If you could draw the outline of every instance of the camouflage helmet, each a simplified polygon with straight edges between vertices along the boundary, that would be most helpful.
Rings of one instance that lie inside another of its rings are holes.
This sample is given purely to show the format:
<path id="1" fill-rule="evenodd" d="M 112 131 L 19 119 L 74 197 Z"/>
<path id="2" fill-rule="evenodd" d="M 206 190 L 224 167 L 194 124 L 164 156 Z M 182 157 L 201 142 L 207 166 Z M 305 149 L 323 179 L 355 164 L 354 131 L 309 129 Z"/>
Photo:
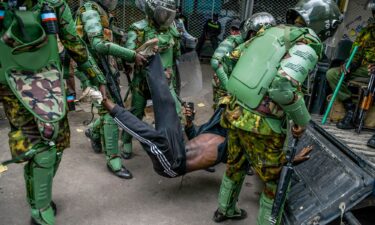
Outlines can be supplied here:
<path id="1" fill-rule="evenodd" d="M 274 17 L 270 14 L 266 12 L 259 12 L 261 13 L 256 13 L 251 16 L 251 17 L 244 21 L 243 25 L 241 27 L 241 34 L 244 40 L 248 39 L 251 32 L 257 33 L 263 26 L 272 26 L 276 25 L 276 21 Z"/>
<path id="2" fill-rule="evenodd" d="M 329 37 L 333 36 L 338 26 L 343 20 L 343 16 L 340 11 L 336 3 L 332 0 L 300 0 L 295 7 L 288 10 L 287 13 L 287 22 L 290 24 L 294 24 L 297 18 L 302 18 L 306 26 L 314 30 L 319 37 L 323 41 Z"/>
<path id="3" fill-rule="evenodd" d="M 173 22 L 176 14 L 176 5 L 174 0 L 146 0 L 145 3 L 145 9 L 146 15 L 156 23 L 159 27 L 164 29 L 169 27 Z"/>
<path id="4" fill-rule="evenodd" d="M 114 10 L 116 8 L 118 1 L 119 0 L 97 0 L 97 2 L 98 2 L 103 6 L 110 11 Z"/>

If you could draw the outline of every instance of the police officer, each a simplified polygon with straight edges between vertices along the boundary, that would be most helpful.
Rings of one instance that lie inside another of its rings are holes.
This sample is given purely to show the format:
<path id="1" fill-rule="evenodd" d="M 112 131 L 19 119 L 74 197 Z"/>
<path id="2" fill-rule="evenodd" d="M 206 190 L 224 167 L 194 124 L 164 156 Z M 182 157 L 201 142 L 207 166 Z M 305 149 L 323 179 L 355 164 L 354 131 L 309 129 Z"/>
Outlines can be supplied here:
<path id="1" fill-rule="evenodd" d="M 276 21 L 272 15 L 266 12 L 262 12 L 260 13 L 254 13 L 251 17 L 244 21 L 242 27 L 239 20 L 233 20 L 231 24 L 231 35 L 224 40 L 215 51 L 211 60 L 211 65 L 215 72 L 214 77 L 212 82 L 213 86 L 213 96 L 214 104 L 213 108 L 216 110 L 219 99 L 227 94 L 225 89 L 225 85 L 234 66 L 238 59 L 235 55 L 229 55 L 234 49 L 245 41 L 250 39 L 263 27 L 272 26 L 276 25 Z M 224 84 L 219 81 L 224 80 Z"/>
<path id="2" fill-rule="evenodd" d="M 89 47 L 90 51 L 99 64 L 106 72 L 111 74 L 116 83 L 118 71 L 116 60 L 112 57 L 118 57 L 129 62 L 136 62 L 137 65 L 141 65 L 145 58 L 133 50 L 130 50 L 113 43 L 113 34 L 110 28 L 108 12 L 115 9 L 118 1 L 104 0 L 99 0 L 95 2 L 91 1 L 86 2 L 83 6 L 79 8 L 77 12 L 76 23 L 78 33 L 85 41 Z M 107 168 L 118 177 L 128 179 L 132 178 L 132 174 L 122 164 L 118 143 L 119 131 L 115 122 L 106 110 L 99 106 L 98 112 L 100 116 L 86 131 L 86 135 L 90 138 L 94 152 L 100 152 L 104 148 L 107 164 Z M 120 98 L 116 101 L 122 101 Z M 116 96 L 110 96 L 113 98 Z"/>
<path id="3" fill-rule="evenodd" d="M 282 165 L 286 162 L 283 148 L 286 138 L 286 130 L 290 130 L 294 136 L 300 136 L 311 117 L 306 108 L 301 87 L 308 74 L 312 71 L 323 52 L 321 41 L 332 35 L 340 22 L 342 18 L 341 14 L 335 2 L 330 0 L 301 0 L 294 8 L 289 10 L 287 16 L 288 23 L 296 25 L 282 25 L 268 28 L 258 34 L 251 40 L 240 45 L 234 52 L 240 56 L 234 68 L 228 81 L 224 83 L 231 96 L 222 98 L 220 102 L 225 108 L 220 125 L 228 129 L 228 155 L 226 171 L 223 178 L 219 194 L 219 206 L 215 213 L 213 218 L 215 222 L 221 222 L 228 219 L 244 219 L 247 215 L 246 211 L 237 207 L 237 201 L 245 175 L 248 159 L 265 185 L 260 198 L 260 206 L 256 224 L 261 225 L 270 224 L 269 219 L 275 195 L 277 183 Z M 286 127 L 288 121 L 293 121 L 294 126 Z"/>
<path id="4" fill-rule="evenodd" d="M 369 81 L 369 76 L 368 67 L 375 63 L 375 24 L 372 19 L 367 26 L 368 27 L 363 28 L 357 37 L 353 44 L 353 49 L 355 45 L 360 47 L 359 48 L 353 59 L 348 70 L 346 70 L 345 64 L 340 67 L 332 68 L 327 71 L 326 77 L 329 84 L 334 91 L 340 78 L 342 72 L 345 72 L 346 80 L 352 80 L 358 78 L 364 78 Z M 351 129 L 355 128 L 353 118 L 354 120 L 354 116 L 355 104 L 353 103 L 351 98 L 352 94 L 348 88 L 347 84 L 343 83 L 340 88 L 337 97 L 344 105 L 346 112 L 344 118 L 335 125 L 340 129 Z M 369 6 L 372 11 L 374 16 L 374 3 L 370 3 Z"/>
<path id="5" fill-rule="evenodd" d="M 180 46 L 180 35 L 175 26 L 172 24 L 175 18 L 176 11 L 175 0 L 146 0 L 144 10 L 146 14 L 146 18 L 140 21 L 134 23 L 130 26 L 128 34 L 128 39 L 125 46 L 130 49 L 134 50 L 140 47 L 141 45 L 150 40 L 156 38 L 158 41 L 157 51 L 160 53 L 165 73 L 170 85 L 170 90 L 176 104 L 176 110 L 180 116 L 181 114 L 181 104 L 177 98 L 176 89 L 176 81 L 175 77 L 176 71 L 176 59 L 181 55 Z M 131 83 L 132 101 L 132 113 L 139 118 L 142 119 L 144 115 L 144 110 L 148 99 L 151 98 L 146 79 L 146 71 L 144 66 L 138 66 L 136 65 L 134 69 L 134 76 Z M 130 158 L 132 154 L 132 139 L 131 135 L 125 133 L 123 140 L 124 143 L 123 148 L 122 157 L 126 159 Z"/>
<path id="6" fill-rule="evenodd" d="M 196 49 L 198 56 L 200 56 L 202 48 L 206 40 L 210 40 L 213 50 L 217 49 L 219 40 L 218 39 L 219 34 L 220 36 L 221 30 L 221 25 L 219 21 L 218 22 L 219 17 L 217 13 L 213 13 L 212 19 L 207 20 L 203 28 L 203 30 L 201 36 L 198 41 L 198 43 Z"/>
<path id="7" fill-rule="evenodd" d="M 0 1 L 0 100 L 3 104 L 5 112 L 10 124 L 9 141 L 13 162 L 27 162 L 24 168 L 24 174 L 27 198 L 31 211 L 32 223 L 37 224 L 47 225 L 55 224 L 56 207 L 52 200 L 52 194 L 53 178 L 56 173 L 62 157 L 63 150 L 70 145 L 70 135 L 69 126 L 66 114 L 66 102 L 62 77 L 62 69 L 58 53 L 57 36 L 69 54 L 77 63 L 81 71 L 89 76 L 85 78 L 93 85 L 106 84 L 103 75 L 76 33 L 74 22 L 69 7 L 65 1 L 60 0 L 28 1 L 18 0 Z"/>

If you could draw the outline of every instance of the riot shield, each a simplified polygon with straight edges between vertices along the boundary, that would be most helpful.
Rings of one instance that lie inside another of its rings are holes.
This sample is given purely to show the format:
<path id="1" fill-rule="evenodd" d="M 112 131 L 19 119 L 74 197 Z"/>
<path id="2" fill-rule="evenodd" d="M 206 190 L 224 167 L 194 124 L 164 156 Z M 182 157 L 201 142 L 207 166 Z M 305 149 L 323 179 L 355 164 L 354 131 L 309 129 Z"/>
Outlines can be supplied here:
<path id="1" fill-rule="evenodd" d="M 203 86 L 202 81 L 202 72 L 199 59 L 197 53 L 194 51 L 181 55 L 178 61 L 177 66 L 177 82 L 181 82 L 176 85 L 180 87 L 180 97 L 187 97 L 194 96 L 198 95 Z"/>

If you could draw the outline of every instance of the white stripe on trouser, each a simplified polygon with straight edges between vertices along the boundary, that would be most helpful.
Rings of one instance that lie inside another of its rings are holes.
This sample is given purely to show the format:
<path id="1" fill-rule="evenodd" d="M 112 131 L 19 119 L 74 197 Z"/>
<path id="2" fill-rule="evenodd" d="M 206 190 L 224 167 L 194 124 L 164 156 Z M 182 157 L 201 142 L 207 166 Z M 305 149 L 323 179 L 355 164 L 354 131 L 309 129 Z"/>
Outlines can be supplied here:
<path id="1" fill-rule="evenodd" d="M 172 177 L 176 177 L 178 174 L 173 171 L 169 162 L 165 156 L 155 144 L 148 140 L 140 136 L 135 132 L 129 128 L 119 120 L 116 118 L 114 118 L 114 120 L 119 126 L 125 130 L 134 137 L 141 142 L 150 146 L 151 152 L 156 156 L 158 160 L 161 164 L 163 166 L 164 170 L 165 173 Z"/>

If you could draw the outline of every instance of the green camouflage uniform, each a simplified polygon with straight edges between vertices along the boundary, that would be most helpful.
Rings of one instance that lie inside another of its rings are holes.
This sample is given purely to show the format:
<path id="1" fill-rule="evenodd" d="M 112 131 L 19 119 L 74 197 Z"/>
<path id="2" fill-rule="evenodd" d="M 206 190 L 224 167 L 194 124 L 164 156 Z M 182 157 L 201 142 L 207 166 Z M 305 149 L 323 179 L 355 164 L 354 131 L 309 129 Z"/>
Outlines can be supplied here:
<path id="1" fill-rule="evenodd" d="M 134 62 L 135 58 L 135 52 L 117 45 L 113 41 L 113 33 L 110 27 L 109 20 L 109 16 L 105 9 L 95 2 L 89 2 L 84 3 L 84 6 L 80 7 L 77 12 L 76 23 L 78 33 L 88 45 L 90 51 L 100 66 L 101 61 L 98 57 L 105 57 L 106 61 L 108 58 L 108 64 L 113 75 L 117 75 L 119 74 L 117 62 L 114 56 L 119 57 L 129 62 Z M 102 106 L 98 108 L 100 117 L 91 125 L 91 138 L 102 143 L 104 147 L 108 167 L 114 172 L 119 171 L 123 168 L 118 145 L 118 139 L 119 133 L 118 128 L 112 117 L 109 114 Z M 87 16 L 88 13 L 98 15 L 93 24 L 91 21 L 93 21 L 92 17 Z M 118 79 L 118 77 L 114 77 L 114 79 Z"/>
<path id="2" fill-rule="evenodd" d="M 130 27 L 128 33 L 128 39 L 125 46 L 130 49 L 136 49 L 149 40 L 156 38 L 159 40 L 158 47 L 166 75 L 169 81 L 171 93 L 176 103 L 176 110 L 179 115 L 181 115 L 181 104 L 178 99 L 176 92 L 176 65 L 175 63 L 177 58 L 181 55 L 180 48 L 180 35 L 175 26 L 171 25 L 167 30 L 158 30 L 151 20 L 146 19 L 133 23 Z M 131 85 L 132 99 L 131 103 L 132 109 L 132 113 L 140 119 L 142 119 L 144 115 L 144 110 L 148 99 L 152 99 L 151 98 L 146 79 L 146 72 L 144 67 L 135 66 L 134 71 L 134 76 Z M 132 152 L 131 140 L 132 138 L 130 134 L 125 134 L 123 139 L 124 145 L 124 152 L 128 153 Z"/>
<path id="3" fill-rule="evenodd" d="M 231 52 L 239 45 L 243 43 L 243 41 L 242 37 L 239 33 L 238 35 L 231 35 L 224 40 L 215 51 L 212 57 L 211 61 L 211 65 L 215 72 L 214 77 L 212 80 L 213 96 L 214 106 L 213 104 L 213 109 L 216 110 L 219 99 L 227 94 L 224 87 L 221 85 L 219 80 L 216 74 L 220 73 L 224 73 L 227 75 L 225 75 L 227 78 L 231 71 L 231 65 L 228 65 L 228 60 L 225 59 L 225 56 Z"/>
<path id="4" fill-rule="evenodd" d="M 245 177 L 248 164 L 247 161 L 250 161 L 252 166 L 265 185 L 260 202 L 260 209 L 257 221 L 257 225 L 263 225 L 263 220 L 258 218 L 268 218 L 265 214 L 264 208 L 271 207 L 275 194 L 277 183 L 283 163 L 285 163 L 285 155 L 283 149 L 286 138 L 285 131 L 286 127 L 283 125 L 286 121 L 287 115 L 279 104 L 270 98 L 268 93 L 265 96 L 257 108 L 251 109 L 240 104 L 236 98 L 232 96 L 226 96 L 220 99 L 219 104 L 225 108 L 221 120 L 221 125 L 228 130 L 228 160 L 219 195 L 219 211 L 225 215 L 230 216 L 240 212 L 236 205 L 243 181 Z M 259 32 L 256 37 L 240 45 L 226 57 L 232 62 L 229 65 L 235 66 L 237 62 L 251 42 L 258 37 L 263 35 L 263 32 Z M 320 55 L 322 51 L 320 41 L 314 36 L 309 33 L 304 32 L 295 42 L 303 42 L 310 46 Z M 295 96 L 303 97 L 301 90 L 301 84 L 287 80 L 283 80 L 291 83 L 292 90 Z M 275 85 L 274 81 L 271 86 Z"/>
<path id="5" fill-rule="evenodd" d="M 16 27 L 13 14 L 8 11 L 8 2 L 1 2 L 0 6 L 5 9 L 5 16 L 0 27 L 0 35 L 3 41 L 0 45 L 3 56 L 8 54 L 9 49 L 17 50 L 20 54 L 8 58 L 0 57 L 0 63 L 4 69 L 12 65 L 12 70 L 0 70 L 0 100 L 3 104 L 5 112 L 11 127 L 9 134 L 9 145 L 13 159 L 17 162 L 27 161 L 24 172 L 25 176 L 27 198 L 31 208 L 31 215 L 34 221 L 41 224 L 54 224 L 54 214 L 51 205 L 52 181 L 62 157 L 62 151 L 70 145 L 70 132 L 66 112 L 66 103 L 64 85 L 62 79 L 61 65 L 58 58 L 57 41 L 55 34 L 45 34 L 42 44 L 28 42 L 26 48 L 19 49 L 18 40 L 14 41 L 14 34 L 8 33 L 11 27 Z M 79 69 L 88 75 L 87 79 L 93 84 L 97 85 L 104 82 L 103 75 L 90 57 L 86 48 L 76 32 L 70 9 L 66 2 L 58 0 L 54 1 L 44 1 L 55 13 L 57 18 L 58 36 L 70 56 L 80 65 Z M 31 17 L 20 17 L 26 21 L 31 23 L 24 25 L 24 29 L 43 29 L 39 18 L 42 14 L 42 6 L 40 2 L 30 1 L 24 1 L 25 11 L 17 10 L 13 12 L 28 16 L 32 15 L 32 22 L 25 19 Z M 35 54 L 33 61 L 26 60 L 14 67 L 13 60 L 18 60 L 22 57 Z M 37 34 L 31 33 L 32 38 L 43 37 L 41 33 Z M 48 61 L 42 61 L 47 57 Z"/>
<path id="6" fill-rule="evenodd" d="M 369 79 L 369 75 L 367 67 L 370 63 L 375 63 L 375 24 L 371 24 L 367 27 L 363 28 L 353 44 L 353 46 L 359 46 L 359 47 L 351 65 L 351 70 L 349 76 L 348 74 L 350 80 L 355 79 L 362 79 L 364 81 Z M 334 91 L 341 75 L 341 68 L 339 67 L 328 69 L 326 77 L 329 84 Z M 351 92 L 346 84 L 342 84 L 337 96 L 340 101 L 344 101 L 347 99 L 351 98 L 352 93 Z"/>

